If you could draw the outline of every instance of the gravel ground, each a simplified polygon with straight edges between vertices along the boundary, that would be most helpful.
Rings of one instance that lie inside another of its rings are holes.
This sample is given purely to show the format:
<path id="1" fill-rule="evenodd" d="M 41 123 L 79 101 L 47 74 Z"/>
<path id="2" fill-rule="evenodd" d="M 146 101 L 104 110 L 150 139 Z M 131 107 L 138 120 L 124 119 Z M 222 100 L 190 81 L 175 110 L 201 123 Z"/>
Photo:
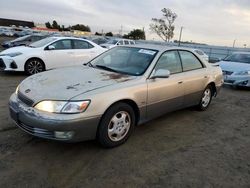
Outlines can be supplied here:
<path id="1" fill-rule="evenodd" d="M 218 97 L 213 100 L 209 109 L 202 113 L 190 108 L 171 113 L 148 123 L 137 127 L 127 143 L 114 149 L 104 149 L 99 146 L 96 141 L 92 141 L 73 144 L 68 144 L 45 140 L 33 137 L 16 128 L 8 115 L 8 98 L 14 91 L 19 82 L 26 77 L 23 73 L 0 73 L 0 187 L 126 187 L 250 187 L 250 114 L 250 91 L 223 87 Z"/>

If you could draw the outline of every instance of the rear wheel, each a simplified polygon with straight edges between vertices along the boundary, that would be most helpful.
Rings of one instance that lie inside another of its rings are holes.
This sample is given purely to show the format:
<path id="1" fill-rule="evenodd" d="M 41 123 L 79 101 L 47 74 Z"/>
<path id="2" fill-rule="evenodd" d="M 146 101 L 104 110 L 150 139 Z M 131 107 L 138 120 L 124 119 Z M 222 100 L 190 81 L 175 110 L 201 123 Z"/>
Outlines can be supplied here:
<path id="1" fill-rule="evenodd" d="M 212 93 L 213 91 L 211 86 L 209 84 L 203 92 L 200 102 L 198 106 L 198 109 L 202 111 L 206 110 L 209 106 L 211 102 L 212 98 Z"/>
<path id="2" fill-rule="evenodd" d="M 117 103 L 109 109 L 108 110 L 104 115 L 99 126 L 99 128 L 97 134 L 97 138 L 100 143 L 105 147 L 109 147 L 109 148 L 117 146 L 123 144 L 128 138 L 131 134 L 134 128 L 135 124 L 135 115 L 132 107 L 125 103 Z"/>
<path id="3" fill-rule="evenodd" d="M 28 60 L 25 65 L 25 73 L 29 75 L 40 73 L 40 72 L 45 71 L 45 66 L 43 62 L 39 59 L 37 59 L 33 58 L 33 59 Z"/>

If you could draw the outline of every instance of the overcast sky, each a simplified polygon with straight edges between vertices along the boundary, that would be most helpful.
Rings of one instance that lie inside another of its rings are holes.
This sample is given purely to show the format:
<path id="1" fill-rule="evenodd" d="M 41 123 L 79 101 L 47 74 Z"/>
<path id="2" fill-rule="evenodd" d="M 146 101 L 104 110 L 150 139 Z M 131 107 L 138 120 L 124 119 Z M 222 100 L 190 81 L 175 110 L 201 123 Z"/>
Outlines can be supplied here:
<path id="1" fill-rule="evenodd" d="M 149 25 L 152 17 L 161 18 L 161 9 L 165 7 L 173 10 L 178 16 L 175 22 L 175 34 L 174 39 L 178 39 L 180 28 L 183 25 L 183 40 L 219 45 L 225 45 L 232 46 L 234 39 L 236 39 L 236 46 L 241 47 L 246 43 L 249 48 L 250 44 L 250 0 L 142 0 L 66 0 L 42 0 L 38 1 L 32 0 L 0 0 L 0 17 L 7 18 L 29 20 L 38 23 L 42 23 L 56 19 L 58 23 L 66 26 L 79 23 L 89 25 L 93 32 L 101 32 L 102 28 L 106 32 L 111 31 L 117 34 L 123 25 L 123 34 L 133 29 L 145 27 L 146 34 L 148 39 L 161 40 L 149 31 Z"/>

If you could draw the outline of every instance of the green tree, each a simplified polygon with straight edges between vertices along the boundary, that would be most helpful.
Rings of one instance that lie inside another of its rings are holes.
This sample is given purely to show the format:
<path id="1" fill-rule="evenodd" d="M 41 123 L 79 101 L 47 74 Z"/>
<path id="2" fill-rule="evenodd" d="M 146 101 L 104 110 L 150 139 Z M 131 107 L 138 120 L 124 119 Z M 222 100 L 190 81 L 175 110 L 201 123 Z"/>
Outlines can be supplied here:
<path id="1" fill-rule="evenodd" d="M 57 20 L 53 20 L 52 27 L 54 29 L 60 29 L 60 25 L 57 25 L 59 24 L 55 21 Z"/>
<path id="2" fill-rule="evenodd" d="M 46 28 L 47 28 L 51 29 L 52 27 L 50 23 L 51 22 L 46 22 L 45 24 Z"/>
<path id="3" fill-rule="evenodd" d="M 112 37 L 113 35 L 113 33 L 111 32 L 109 32 L 105 34 L 105 36 L 109 36 Z"/>
<path id="4" fill-rule="evenodd" d="M 144 40 L 146 39 L 144 30 L 139 29 L 135 29 L 133 30 L 129 33 L 128 34 L 123 36 L 125 38 L 137 40 L 141 39 Z"/>
<path id="5" fill-rule="evenodd" d="M 158 19 L 156 18 L 152 18 L 152 22 L 154 22 L 150 24 L 150 30 L 154 32 L 161 38 L 165 41 L 169 42 L 169 40 L 173 38 L 174 34 L 174 30 L 175 28 L 173 24 L 177 17 L 177 14 L 173 12 L 169 9 L 168 8 L 164 8 L 161 10 L 163 14 L 163 18 Z"/>
<path id="6" fill-rule="evenodd" d="M 70 29 L 83 31 L 90 32 L 91 32 L 91 30 L 89 26 L 86 26 L 82 24 L 77 24 L 70 27 L 72 28 Z"/>
<path id="7" fill-rule="evenodd" d="M 100 36 L 102 36 L 102 34 L 98 32 L 96 32 L 95 35 Z"/>

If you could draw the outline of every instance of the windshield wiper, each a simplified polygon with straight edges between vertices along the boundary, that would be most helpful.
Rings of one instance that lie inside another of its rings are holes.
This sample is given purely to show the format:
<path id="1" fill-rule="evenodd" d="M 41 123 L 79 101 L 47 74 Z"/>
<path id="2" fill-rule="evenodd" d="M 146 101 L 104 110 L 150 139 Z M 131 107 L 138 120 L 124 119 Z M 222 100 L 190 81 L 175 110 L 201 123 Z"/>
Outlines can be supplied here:
<path id="1" fill-rule="evenodd" d="M 83 64 L 84 66 L 88 66 L 89 64 L 89 67 L 93 67 L 93 65 L 89 62 Z"/>
<path id="2" fill-rule="evenodd" d="M 95 67 L 103 69 L 108 71 L 115 72 L 120 72 L 116 70 L 109 67 L 108 67 L 101 65 L 95 65 Z"/>

